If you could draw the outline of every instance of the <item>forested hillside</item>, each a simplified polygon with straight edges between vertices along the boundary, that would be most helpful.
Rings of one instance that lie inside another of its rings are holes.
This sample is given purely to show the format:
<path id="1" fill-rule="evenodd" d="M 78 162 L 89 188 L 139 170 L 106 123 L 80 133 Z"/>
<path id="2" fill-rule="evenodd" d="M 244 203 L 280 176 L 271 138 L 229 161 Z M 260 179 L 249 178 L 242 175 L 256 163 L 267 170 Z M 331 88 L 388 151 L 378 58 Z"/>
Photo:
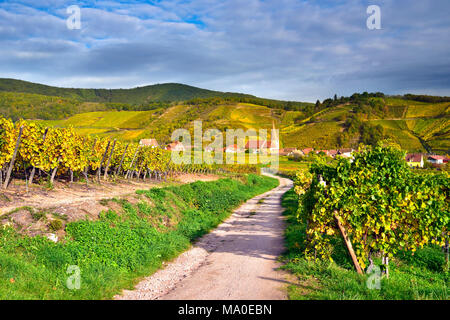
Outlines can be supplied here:
<path id="1" fill-rule="evenodd" d="M 159 101 L 183 101 L 198 98 L 223 97 L 253 97 L 249 95 L 237 93 L 231 93 L 208 90 L 182 84 L 174 83 L 159 84 L 133 88 L 131 89 L 91 89 L 69 88 L 62 88 L 44 85 L 20 80 L 10 79 L 0 79 L 0 91 L 13 92 L 29 93 L 75 99 L 80 101 L 97 102 L 108 102 L 125 103 L 135 105 L 144 105 L 150 102 Z"/>
<path id="2" fill-rule="evenodd" d="M 22 118 L 32 119 L 59 120 L 81 113 L 95 111 L 146 111 L 161 108 L 167 108 L 181 102 L 191 105 L 215 105 L 223 103 L 239 102 L 250 103 L 288 110 L 308 110 L 313 113 L 314 104 L 304 102 L 284 101 L 260 98 L 247 94 L 213 91 L 175 83 L 160 84 L 128 89 L 89 89 L 61 88 L 12 79 L 0 79 L 0 114 L 15 120 Z"/>
<path id="3" fill-rule="evenodd" d="M 0 114 L 14 120 L 22 118 L 43 120 L 49 125 L 62 127 L 73 126 L 80 133 L 114 137 L 121 140 L 134 141 L 143 138 L 153 137 L 162 143 L 169 142 L 171 134 L 177 128 L 192 129 L 194 120 L 203 120 L 203 128 L 216 128 L 223 130 L 230 128 L 260 128 L 271 129 L 274 122 L 280 130 L 281 145 L 285 147 L 328 149 L 344 147 L 357 147 L 359 143 L 374 144 L 381 139 L 390 138 L 400 144 L 402 148 L 411 152 L 427 152 L 450 153 L 450 98 L 421 95 L 386 96 L 382 93 L 356 93 L 349 97 L 335 97 L 314 103 L 274 100 L 255 97 L 250 95 L 219 92 L 178 84 L 164 84 L 131 89 L 65 89 L 9 79 L 0 79 Z"/>

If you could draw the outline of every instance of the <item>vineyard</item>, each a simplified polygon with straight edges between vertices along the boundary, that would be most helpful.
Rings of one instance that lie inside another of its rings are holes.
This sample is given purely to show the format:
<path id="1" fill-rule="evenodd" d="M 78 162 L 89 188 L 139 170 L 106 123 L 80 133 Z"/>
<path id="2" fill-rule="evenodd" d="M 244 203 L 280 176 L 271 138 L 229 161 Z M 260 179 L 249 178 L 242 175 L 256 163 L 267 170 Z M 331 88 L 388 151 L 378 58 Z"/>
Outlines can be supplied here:
<path id="1" fill-rule="evenodd" d="M 249 173 L 256 172 L 256 166 L 219 165 L 213 164 L 176 164 L 171 161 L 170 152 L 159 148 L 144 147 L 134 143 L 124 143 L 120 141 L 81 135 L 76 133 L 73 128 L 58 128 L 46 127 L 38 123 L 21 120 L 14 123 L 7 119 L 0 117 L 0 184 L 3 188 L 7 188 L 12 176 L 26 180 L 27 186 L 32 184 L 36 175 L 48 180 L 52 185 L 56 177 L 68 179 L 72 182 L 78 178 L 83 179 L 88 183 L 90 177 L 98 182 L 108 179 L 109 176 L 141 179 L 154 178 L 159 180 L 166 179 L 168 175 L 182 172 L 193 173 L 213 172 L 220 170 Z"/>
<path id="2" fill-rule="evenodd" d="M 341 158 L 329 163 L 325 160 L 312 163 L 308 171 L 299 171 L 295 181 L 295 191 L 299 198 L 298 218 L 306 222 L 304 256 L 309 260 L 331 260 L 338 243 L 343 241 L 354 266 L 358 273 L 372 270 L 375 258 L 381 258 L 383 274 L 389 276 L 388 269 L 389 260 L 400 254 L 413 254 L 419 249 L 430 246 L 441 247 L 446 253 L 447 262 L 443 268 L 448 268 L 449 236 L 450 213 L 449 208 L 449 191 L 450 179 L 448 173 L 424 175 L 417 175 L 408 168 L 404 160 L 404 153 L 396 147 L 379 144 L 374 148 L 362 147 L 355 155 L 353 161 Z"/>

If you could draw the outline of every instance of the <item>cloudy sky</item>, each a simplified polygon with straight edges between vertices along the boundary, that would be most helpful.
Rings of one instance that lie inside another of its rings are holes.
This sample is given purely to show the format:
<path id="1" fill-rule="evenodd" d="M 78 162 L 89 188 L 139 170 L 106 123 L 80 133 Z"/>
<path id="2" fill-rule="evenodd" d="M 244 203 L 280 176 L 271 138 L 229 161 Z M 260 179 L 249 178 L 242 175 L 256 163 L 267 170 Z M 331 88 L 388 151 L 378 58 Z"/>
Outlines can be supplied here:
<path id="1" fill-rule="evenodd" d="M 178 82 L 215 90 L 243 92 L 269 98 L 310 101 L 365 91 L 382 91 L 389 94 L 416 93 L 450 95 L 450 0 L 413 1 L 409 0 L 309 0 L 220 0 L 100 1 L 30 0 L 0 1 L 0 77 L 14 78 L 67 87 L 126 88 L 158 83 Z M 369 5 L 378 5 L 381 10 L 381 30 L 368 30 L 366 21 L 370 15 L 366 13 Z M 72 31 L 67 26 L 69 5 L 78 5 L 81 9 L 81 29 Z"/>

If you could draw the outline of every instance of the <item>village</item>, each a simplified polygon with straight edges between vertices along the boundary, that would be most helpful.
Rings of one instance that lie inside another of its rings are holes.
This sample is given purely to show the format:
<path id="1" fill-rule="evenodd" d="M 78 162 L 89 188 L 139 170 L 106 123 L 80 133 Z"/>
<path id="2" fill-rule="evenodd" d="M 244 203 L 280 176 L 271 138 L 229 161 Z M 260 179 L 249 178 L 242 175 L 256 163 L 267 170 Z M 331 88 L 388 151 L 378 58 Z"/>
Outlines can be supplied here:
<path id="1" fill-rule="evenodd" d="M 279 156 L 285 156 L 293 160 L 299 160 L 303 157 L 307 156 L 311 153 L 324 155 L 333 158 L 340 156 L 346 158 L 353 158 L 353 153 L 358 151 L 352 148 L 332 149 L 328 150 L 324 149 L 317 150 L 313 148 L 298 149 L 293 147 L 287 148 L 279 148 L 278 145 L 270 141 L 250 140 L 246 143 L 244 148 L 241 148 L 236 144 L 229 145 L 221 149 L 225 153 L 249 153 L 254 154 L 267 152 L 272 154 L 278 152 Z M 410 167 L 415 168 L 424 168 L 428 164 L 430 167 L 439 168 L 449 162 L 450 157 L 442 155 L 419 153 L 406 153 L 405 160 Z M 191 146 L 185 146 L 181 141 L 175 141 L 161 148 L 170 151 L 185 151 L 191 148 Z M 155 148 L 160 146 L 156 139 L 141 139 L 139 143 L 142 146 L 153 147 Z M 210 147 L 205 147 L 204 152 L 211 152 L 215 150 Z"/>

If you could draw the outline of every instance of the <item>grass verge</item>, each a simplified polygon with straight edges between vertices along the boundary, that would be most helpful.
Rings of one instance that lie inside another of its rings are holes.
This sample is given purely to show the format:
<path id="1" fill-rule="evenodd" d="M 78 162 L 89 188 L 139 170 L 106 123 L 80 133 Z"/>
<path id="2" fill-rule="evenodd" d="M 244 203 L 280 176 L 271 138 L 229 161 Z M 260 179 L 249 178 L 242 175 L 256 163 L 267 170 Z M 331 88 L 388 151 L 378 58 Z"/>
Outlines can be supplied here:
<path id="1" fill-rule="evenodd" d="M 297 283 L 288 286 L 288 295 L 290 300 L 300 300 L 315 299 L 326 300 L 330 299 L 337 300 L 415 300 L 430 299 L 449 300 L 449 283 L 450 277 L 448 271 L 444 271 L 445 257 L 441 249 L 437 247 L 425 247 L 416 251 L 414 255 L 407 253 L 399 253 L 390 264 L 390 278 L 381 277 L 379 289 L 369 289 L 367 283 L 375 284 L 373 275 L 358 275 L 354 270 L 350 259 L 343 243 L 334 243 L 333 262 L 325 261 L 307 261 L 303 256 L 306 227 L 305 221 L 297 219 L 298 200 L 294 191 L 290 190 L 284 195 L 282 204 L 286 209 L 285 213 L 288 225 L 285 233 L 287 250 L 283 257 L 286 262 L 283 268 L 294 274 L 297 278 Z M 375 258 L 375 264 L 380 265 L 381 261 Z"/>
<path id="2" fill-rule="evenodd" d="M 170 260 L 189 248 L 192 241 L 206 233 L 228 217 L 232 210 L 241 203 L 278 185 L 278 180 L 272 178 L 254 175 L 248 175 L 240 180 L 234 179 L 224 179 L 208 182 L 197 182 L 184 185 L 153 189 L 136 192 L 145 200 L 135 204 L 122 200 L 117 200 L 122 210 L 101 212 L 97 221 L 82 220 L 66 224 L 66 237 L 62 242 L 55 243 L 41 236 L 33 237 L 23 236 L 10 227 L 0 227 L 0 299 L 109 299 L 124 289 L 131 289 L 143 277 L 152 273 L 161 267 L 162 262 Z M 76 274 L 68 266 L 76 266 L 80 271 L 80 288 L 69 290 L 66 282 L 71 282 Z"/>

